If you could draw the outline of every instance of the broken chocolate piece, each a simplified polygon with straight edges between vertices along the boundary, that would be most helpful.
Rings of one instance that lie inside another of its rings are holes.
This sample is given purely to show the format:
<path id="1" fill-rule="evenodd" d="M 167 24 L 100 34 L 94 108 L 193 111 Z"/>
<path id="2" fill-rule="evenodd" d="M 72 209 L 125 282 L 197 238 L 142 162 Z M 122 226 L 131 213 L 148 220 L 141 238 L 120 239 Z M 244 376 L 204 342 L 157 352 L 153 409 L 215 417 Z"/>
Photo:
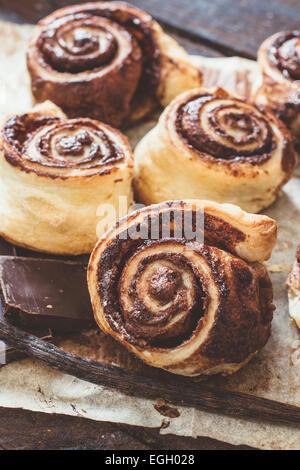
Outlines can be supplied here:
<path id="1" fill-rule="evenodd" d="M 14 253 L 1 251 L 1 242 L 0 245 L 0 255 L 6 255 L 10 256 L 14 255 L 18 257 L 34 258 L 41 259 L 45 259 L 49 260 L 50 258 L 61 261 L 71 261 L 88 265 L 90 256 L 86 254 L 74 256 L 70 256 L 56 255 L 52 258 L 50 254 L 33 251 L 26 248 L 9 244 L 10 247 L 15 251 Z"/>
<path id="2" fill-rule="evenodd" d="M 16 254 L 16 247 L 2 238 L 1 236 L 0 238 L 0 255 L 4 255 L 15 256 Z"/>
<path id="3" fill-rule="evenodd" d="M 3 314 L 8 321 L 22 328 L 50 328 L 54 333 L 61 332 L 74 332 L 95 326 L 86 280 L 86 266 L 82 263 L 60 260 L 15 257 L 11 256 L 0 256 L 0 282 L 2 293 Z"/>

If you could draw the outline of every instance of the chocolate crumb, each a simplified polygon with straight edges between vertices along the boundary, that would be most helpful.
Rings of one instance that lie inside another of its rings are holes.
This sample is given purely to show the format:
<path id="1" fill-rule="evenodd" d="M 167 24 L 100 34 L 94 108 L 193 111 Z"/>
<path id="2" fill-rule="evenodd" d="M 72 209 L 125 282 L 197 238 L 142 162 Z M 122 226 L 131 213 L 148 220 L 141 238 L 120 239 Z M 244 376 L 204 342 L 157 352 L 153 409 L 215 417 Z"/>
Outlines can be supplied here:
<path id="1" fill-rule="evenodd" d="M 180 412 L 178 411 L 179 410 L 168 405 L 166 401 L 163 399 L 157 399 L 157 401 L 155 405 L 154 403 L 154 408 L 162 415 L 166 417 L 172 418 L 176 418 L 180 416 Z"/>

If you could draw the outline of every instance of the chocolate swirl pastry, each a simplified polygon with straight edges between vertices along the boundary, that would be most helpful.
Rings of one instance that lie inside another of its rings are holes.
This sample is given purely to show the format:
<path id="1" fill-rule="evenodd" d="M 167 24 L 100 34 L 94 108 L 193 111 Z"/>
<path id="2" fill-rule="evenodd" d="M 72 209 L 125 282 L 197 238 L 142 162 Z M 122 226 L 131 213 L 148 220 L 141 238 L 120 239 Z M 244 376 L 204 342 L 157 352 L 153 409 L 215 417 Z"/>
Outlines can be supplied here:
<path id="1" fill-rule="evenodd" d="M 226 374 L 235 372 L 250 360 L 264 345 L 269 337 L 273 310 L 272 299 L 272 287 L 266 270 L 262 262 L 269 257 L 276 239 L 276 222 L 267 217 L 245 213 L 236 206 L 197 200 L 168 202 L 141 209 L 123 219 L 100 239 L 91 256 L 88 271 L 88 282 L 95 318 L 100 328 L 120 342 L 129 350 L 150 365 L 178 374 L 190 376 L 220 373 Z"/>
<path id="2" fill-rule="evenodd" d="M 60 109 L 47 101 L 25 114 L 9 117 L 4 124 L 1 133 L 0 171 L 1 175 L 0 187 L 1 193 L 0 212 L 1 220 L 0 235 L 12 242 L 34 250 L 63 254 L 78 254 L 91 252 L 98 238 L 107 228 L 115 223 L 119 213 L 119 196 L 125 196 L 127 206 L 132 203 L 131 183 L 133 170 L 132 152 L 127 138 L 118 131 L 105 124 L 87 118 L 67 119 Z M 113 210 L 109 211 L 102 225 L 98 225 L 98 237 L 96 233 L 97 213 L 103 216 L 101 208 L 109 204 Z"/>
<path id="3" fill-rule="evenodd" d="M 69 117 L 87 116 L 107 123 L 116 127 L 122 127 L 138 120 L 160 105 L 166 106 L 179 92 L 202 85 L 202 75 L 197 67 L 191 65 L 187 53 L 170 37 L 164 33 L 159 25 L 146 13 L 125 3 L 113 2 L 97 2 L 68 7 L 59 10 L 44 19 L 38 24 L 30 42 L 27 59 L 28 69 L 31 76 L 33 97 L 39 102 L 49 99 L 62 108 Z"/>
<path id="4" fill-rule="evenodd" d="M 289 305 L 289 309 L 290 315 L 296 325 L 300 328 L 300 243 L 296 253 L 296 258 L 294 262 L 290 273 L 287 279 L 286 284 L 288 293 Z"/>
<path id="5" fill-rule="evenodd" d="M 264 41 L 260 47 L 258 53 L 258 60 L 262 73 L 262 83 L 255 95 L 255 99 L 257 103 L 269 106 L 287 125 L 291 130 L 296 139 L 297 144 L 300 145 L 300 31 L 278 32 Z"/>
<path id="6" fill-rule="evenodd" d="M 293 147 L 291 134 L 282 122 L 271 112 L 265 112 L 249 102 L 238 99 L 221 89 L 208 90 L 202 89 L 194 89 L 179 96 L 165 109 L 157 125 L 140 141 L 135 151 L 135 174 L 134 183 L 137 199 L 144 203 L 149 204 L 182 198 L 193 198 L 206 199 L 237 204 L 246 211 L 257 212 L 271 204 L 275 199 L 281 187 L 289 180 L 296 164 L 296 155 Z"/>

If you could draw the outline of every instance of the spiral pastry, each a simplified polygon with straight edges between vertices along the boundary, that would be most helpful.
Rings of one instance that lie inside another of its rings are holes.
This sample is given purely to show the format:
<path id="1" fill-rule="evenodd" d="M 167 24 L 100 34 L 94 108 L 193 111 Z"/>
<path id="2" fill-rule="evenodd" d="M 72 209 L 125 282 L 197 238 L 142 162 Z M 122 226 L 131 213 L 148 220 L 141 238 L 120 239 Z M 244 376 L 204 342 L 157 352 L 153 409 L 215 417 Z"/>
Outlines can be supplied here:
<path id="1" fill-rule="evenodd" d="M 142 209 L 123 219 L 100 239 L 91 256 L 88 271 L 88 284 L 96 321 L 101 329 L 112 336 L 148 364 L 178 374 L 190 376 L 220 373 L 228 374 L 236 371 L 250 360 L 257 351 L 264 346 L 269 336 L 273 310 L 272 299 L 272 287 L 266 270 L 261 262 L 269 257 L 276 239 L 276 223 L 268 217 L 245 213 L 236 206 L 197 200 L 167 202 Z"/>
<path id="2" fill-rule="evenodd" d="M 1 218 L 0 235 L 14 243 L 35 250 L 61 254 L 78 254 L 91 252 L 97 240 L 96 227 L 101 222 L 96 219 L 97 211 L 100 216 L 105 218 L 102 232 L 98 230 L 98 235 L 116 222 L 119 212 L 119 197 L 124 195 L 126 208 L 132 203 L 132 193 L 131 184 L 133 169 L 132 152 L 127 138 L 118 131 L 106 125 L 88 118 L 67 119 L 60 109 L 47 101 L 25 114 L 14 116 L 7 119 L 3 126 L 1 133 L 0 169 L 1 173 L 0 186 L 0 214 Z M 110 209 L 105 216 L 104 206 Z"/>
<path id="3" fill-rule="evenodd" d="M 175 99 L 162 114 L 158 123 L 139 143 L 134 153 L 135 165 L 135 174 L 134 183 L 137 199 L 146 204 L 156 203 L 174 199 L 189 198 L 209 199 L 218 202 L 233 203 L 248 211 L 257 212 L 271 204 L 275 199 L 282 185 L 290 178 L 296 163 L 296 157 L 290 133 L 282 122 L 271 112 L 264 113 L 251 103 L 238 99 L 221 89 L 211 90 L 195 89 L 184 93 Z"/>
<path id="4" fill-rule="evenodd" d="M 198 69 L 189 62 L 188 54 L 170 37 L 164 33 L 159 25 L 146 13 L 125 3 L 113 2 L 97 2 L 68 7 L 59 10 L 44 19 L 38 24 L 30 42 L 27 59 L 28 67 L 32 82 L 32 92 L 37 103 L 49 99 L 62 108 L 69 117 L 85 116 L 100 120 L 116 127 L 122 127 L 142 118 L 159 105 L 166 106 L 179 92 L 202 85 L 202 75 Z"/>
<path id="5" fill-rule="evenodd" d="M 260 47 L 258 53 L 258 61 L 262 74 L 262 83 L 255 95 L 255 101 L 260 104 L 266 105 L 278 115 L 286 124 L 291 130 L 299 146 L 300 142 L 300 31 L 278 32 L 264 41 Z"/>
<path id="6" fill-rule="evenodd" d="M 288 293 L 289 305 L 289 312 L 292 319 L 300 329 L 300 243 L 296 253 L 296 258 L 294 262 L 290 273 L 287 279 L 286 284 Z"/>

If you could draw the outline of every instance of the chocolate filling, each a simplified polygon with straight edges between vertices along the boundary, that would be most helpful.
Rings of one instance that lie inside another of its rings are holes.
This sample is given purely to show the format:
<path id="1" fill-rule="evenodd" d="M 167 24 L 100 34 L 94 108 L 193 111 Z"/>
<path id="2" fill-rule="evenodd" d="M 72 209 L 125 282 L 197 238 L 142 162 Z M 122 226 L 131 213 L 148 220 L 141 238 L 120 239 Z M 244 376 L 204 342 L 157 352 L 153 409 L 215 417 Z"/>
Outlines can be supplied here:
<path id="1" fill-rule="evenodd" d="M 126 4 L 120 4 L 118 9 L 106 2 L 101 6 L 87 5 L 82 8 L 78 7 L 74 13 L 74 6 L 67 10 L 65 16 L 54 20 L 43 28 L 37 42 L 37 46 L 41 53 L 41 60 L 44 65 L 52 68 L 62 73 L 66 72 L 74 74 L 86 71 L 96 71 L 111 64 L 117 54 L 119 46 L 117 39 L 112 32 L 107 30 L 105 20 L 101 25 L 101 19 L 113 21 L 112 26 L 127 31 L 131 36 L 133 41 L 137 46 L 140 52 L 140 59 L 142 63 L 142 74 L 133 101 L 132 105 L 145 95 L 157 100 L 157 90 L 159 85 L 161 64 L 160 50 L 155 37 L 155 32 L 152 18 L 147 14 Z"/>
<path id="2" fill-rule="evenodd" d="M 145 241 L 131 241 L 131 248 L 127 251 L 124 246 L 129 242 L 120 242 L 109 255 L 111 268 L 109 272 L 105 272 L 103 266 L 107 261 L 107 252 L 100 261 L 98 275 L 98 288 L 101 293 L 106 317 L 112 328 L 118 330 L 131 343 L 142 347 L 147 344 L 156 347 L 168 348 L 177 346 L 190 338 L 203 314 L 203 300 L 205 296 L 201 283 L 193 271 L 193 266 L 187 263 L 183 256 L 168 252 L 166 245 L 166 253 L 148 256 L 147 251 L 154 244 L 167 244 L 166 240 Z M 130 261 L 130 254 L 139 250 L 145 250 L 145 255 L 134 276 L 129 291 L 129 296 L 131 300 L 131 307 L 126 311 L 120 293 L 122 273 L 126 263 Z M 158 301 L 161 307 L 154 311 L 150 311 L 145 304 L 144 298 L 139 295 L 138 285 L 141 281 L 141 277 L 149 265 L 154 261 L 158 262 L 165 260 L 173 263 L 177 268 L 176 274 L 169 269 L 159 268 L 152 279 L 145 281 L 145 296 L 147 291 L 154 301 Z M 184 272 L 190 272 L 193 278 L 192 288 L 194 293 L 192 303 L 187 301 L 187 289 L 182 282 L 182 276 Z M 108 282 L 111 295 L 107 296 L 107 284 Z M 111 255 L 118 261 L 112 261 Z M 184 244 L 184 240 L 176 241 Z"/>
<path id="3" fill-rule="evenodd" d="M 194 150 L 218 160 L 243 161 L 256 165 L 261 164 L 268 160 L 274 149 L 275 142 L 271 128 L 267 120 L 254 105 L 250 109 L 243 101 L 210 94 L 201 94 L 192 97 L 188 102 L 181 105 L 178 111 L 176 122 L 177 133 L 182 136 L 189 146 Z M 214 104 L 215 100 L 217 105 L 210 109 L 210 103 Z"/>
<path id="4" fill-rule="evenodd" d="M 182 136 L 187 143 L 192 149 L 205 154 L 218 160 L 243 161 L 256 165 L 262 164 L 269 159 L 275 145 L 273 134 L 270 126 L 265 118 L 253 104 L 251 112 L 243 101 L 210 94 L 204 94 L 195 96 L 186 103 L 182 104 L 178 111 L 176 122 L 177 133 Z M 209 110 L 205 108 L 216 100 L 218 105 Z M 205 118 L 207 129 L 203 128 L 203 122 Z"/>
<path id="5" fill-rule="evenodd" d="M 268 51 L 268 57 L 272 64 L 274 64 L 282 73 L 287 79 L 294 80 L 300 80 L 300 31 L 291 31 L 289 32 L 283 32 L 276 38 L 271 46 Z"/>
<path id="6" fill-rule="evenodd" d="M 6 158 L 13 165 L 18 165 L 26 171 L 34 171 L 40 174 L 38 167 L 69 168 L 98 169 L 109 163 L 113 164 L 120 161 L 125 157 L 122 151 L 109 137 L 96 121 L 87 118 L 67 120 L 61 120 L 57 118 L 51 118 L 37 114 L 25 114 L 8 119 L 3 130 L 3 137 L 12 148 L 4 153 Z M 36 150 L 34 155 L 28 150 L 33 141 Z"/>
<path id="7" fill-rule="evenodd" d="M 105 250 L 99 262 L 98 271 L 98 290 L 105 316 L 112 329 L 119 332 L 130 343 L 142 347 L 148 345 L 152 347 L 165 348 L 175 347 L 189 339 L 192 335 L 205 313 L 208 296 L 205 285 L 192 263 L 183 254 L 175 253 L 168 249 L 168 245 L 173 243 L 183 245 L 190 244 L 191 240 L 173 238 L 176 228 L 174 224 L 180 220 L 170 217 L 170 239 L 151 240 L 151 224 L 155 221 L 155 216 L 147 220 L 149 239 L 145 240 L 137 236 L 133 239 L 127 238 L 126 231 L 120 234 Z M 244 234 L 216 218 L 207 214 L 204 221 L 205 243 L 225 248 L 233 245 L 237 241 L 244 240 Z M 130 265 L 132 256 L 140 253 L 144 255 L 133 275 L 128 294 L 130 298 L 130 308 L 122 300 L 122 275 L 128 264 Z M 160 305 L 154 313 L 148 309 L 145 300 L 147 294 L 151 297 L 152 301 Z M 218 273 L 217 281 L 220 285 L 221 294 L 226 296 L 226 279 L 224 274 L 222 281 Z M 198 249 L 209 259 L 210 255 L 209 245 Z M 157 267 L 148 277 L 142 277 L 153 264 Z M 154 246 L 161 246 L 161 252 L 153 254 L 150 249 Z M 191 281 L 184 285 L 183 278 L 188 276 Z M 141 225 L 137 224 L 135 228 L 137 234 Z M 144 282 L 143 289 L 139 290 L 140 282 Z M 172 203 L 166 203 L 170 208 L 172 213 Z M 172 327 L 168 326 L 173 320 Z M 158 218 L 161 222 L 161 213 Z M 140 291 L 144 296 L 140 297 Z"/>
<path id="8" fill-rule="evenodd" d="M 182 283 L 181 277 L 178 272 L 169 268 L 165 267 L 160 267 L 156 272 L 151 278 L 149 284 L 149 292 L 153 298 L 157 300 L 162 304 L 166 304 L 172 300 L 175 296 L 176 292 L 180 287 Z"/>

